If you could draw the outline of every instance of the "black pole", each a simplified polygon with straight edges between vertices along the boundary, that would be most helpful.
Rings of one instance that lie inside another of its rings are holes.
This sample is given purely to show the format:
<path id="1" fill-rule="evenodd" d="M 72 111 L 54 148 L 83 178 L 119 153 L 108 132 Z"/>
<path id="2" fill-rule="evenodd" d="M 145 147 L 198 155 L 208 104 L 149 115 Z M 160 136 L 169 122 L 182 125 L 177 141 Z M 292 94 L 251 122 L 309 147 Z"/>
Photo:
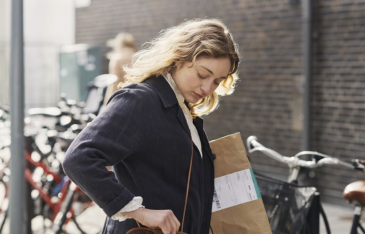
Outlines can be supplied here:
<path id="1" fill-rule="evenodd" d="M 11 126 L 11 160 L 10 167 L 11 171 L 10 182 L 10 196 L 9 194 L 10 202 L 9 206 L 10 218 L 10 234 L 20 234 L 25 233 L 24 202 L 25 181 L 24 172 L 25 167 L 24 146 L 24 55 L 23 16 L 23 0 L 11 0 L 11 31 L 10 74 L 10 104 Z"/>

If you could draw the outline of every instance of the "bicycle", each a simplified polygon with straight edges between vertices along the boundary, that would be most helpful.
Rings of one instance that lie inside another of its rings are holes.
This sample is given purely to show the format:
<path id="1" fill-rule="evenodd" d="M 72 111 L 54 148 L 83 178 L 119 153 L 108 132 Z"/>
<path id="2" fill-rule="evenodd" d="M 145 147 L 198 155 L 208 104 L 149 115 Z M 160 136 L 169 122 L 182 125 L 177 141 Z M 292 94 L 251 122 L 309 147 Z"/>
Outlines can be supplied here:
<path id="1" fill-rule="evenodd" d="M 300 213 L 295 218 L 299 217 L 306 222 L 308 222 L 307 229 L 300 230 L 295 233 L 301 233 L 306 232 L 312 234 L 319 233 L 319 214 L 322 214 L 323 220 L 326 227 L 327 233 L 331 233 L 327 219 L 320 202 L 320 195 L 315 187 L 298 185 L 298 181 L 299 173 L 301 168 L 314 168 L 326 165 L 341 165 L 345 167 L 357 170 L 364 171 L 364 164 L 358 160 L 354 160 L 350 163 L 338 159 L 318 152 L 310 151 L 302 151 L 293 156 L 284 156 L 277 152 L 262 145 L 255 136 L 249 136 L 246 143 L 249 153 L 259 151 L 279 162 L 287 164 L 290 170 L 287 182 L 280 181 L 257 173 L 258 181 L 263 180 L 261 188 L 259 183 L 260 190 L 263 194 L 263 200 L 273 231 L 279 233 L 294 233 L 291 228 L 299 228 L 301 224 L 295 220 L 291 219 L 290 215 L 294 212 Z M 358 194 L 365 195 L 365 183 L 360 185 L 352 183 L 344 193 L 345 199 L 355 201 L 355 213 L 351 230 L 351 234 L 357 234 L 356 228 L 359 227 L 364 231 L 360 223 L 360 218 L 362 209 L 365 203 L 365 199 L 360 197 Z M 300 200 L 302 204 L 291 203 L 292 206 L 298 205 L 295 207 L 289 207 L 289 199 Z M 305 160 L 299 158 L 304 156 L 311 158 Z M 284 197 L 284 202 L 281 201 L 283 193 L 286 193 Z M 279 185 L 274 189 L 269 185 L 274 186 L 274 184 Z M 294 193 L 288 195 L 287 191 Z M 298 193 L 299 189 L 302 193 Z"/>
<path id="2" fill-rule="evenodd" d="M 80 189 L 71 182 L 63 172 L 62 165 L 62 157 L 69 146 L 75 137 L 88 123 L 92 121 L 101 110 L 107 86 L 115 82 L 117 79 L 116 75 L 106 74 L 95 77 L 88 87 L 88 93 L 85 102 L 78 102 L 74 100 L 67 99 L 65 95 L 61 95 L 61 100 L 56 107 L 40 108 L 33 108 L 28 111 L 28 116 L 25 120 L 26 126 L 25 138 L 26 144 L 25 158 L 27 162 L 25 172 L 25 179 L 27 182 L 28 205 L 27 212 L 30 219 L 34 218 L 40 212 L 44 219 L 49 219 L 52 224 L 53 233 L 60 234 L 71 219 L 82 234 L 86 234 L 76 220 L 76 216 L 94 204 L 92 200 Z M 8 215 L 8 179 L 10 175 L 9 162 L 10 164 L 10 149 L 7 154 L 0 154 L 0 188 L 4 193 L 0 194 L 0 234 L 2 231 Z M 0 106 L 0 127 L 10 127 L 9 112 L 8 108 Z M 1 153 L 10 147 L 10 131 L 4 137 L 0 136 L 0 153 Z M 35 124 L 37 118 L 41 117 L 40 125 Z M 48 126 L 46 122 L 51 122 Z M 35 212 L 33 208 L 37 208 Z"/>
<path id="3" fill-rule="evenodd" d="M 45 225 L 45 219 L 49 220 L 52 224 L 56 222 L 59 227 L 54 231 L 60 234 L 71 219 L 82 234 L 86 233 L 78 223 L 76 217 L 94 204 L 90 198 L 79 189 L 73 189 L 76 199 L 73 199 L 68 210 L 66 219 L 59 222 L 57 218 L 64 210 L 65 203 L 70 203 L 66 198 L 70 190 L 71 182 L 63 172 L 62 165 L 59 157 L 64 151 L 72 141 L 76 134 L 69 135 L 68 131 L 59 133 L 48 129 L 27 129 L 25 133 L 25 141 L 26 145 L 25 154 L 26 165 L 25 172 L 25 179 L 27 183 L 28 205 L 27 210 L 29 219 L 32 219 L 38 215 L 42 215 Z M 0 198 L 0 212 L 1 216 L 0 225 L 0 234 L 3 230 L 8 216 L 8 193 L 10 170 L 9 166 L 11 159 L 9 147 L 11 142 L 3 139 L 0 143 L 0 182 L 3 192 Z M 57 144 L 62 141 L 63 147 Z M 74 207 L 78 208 L 76 213 Z"/>

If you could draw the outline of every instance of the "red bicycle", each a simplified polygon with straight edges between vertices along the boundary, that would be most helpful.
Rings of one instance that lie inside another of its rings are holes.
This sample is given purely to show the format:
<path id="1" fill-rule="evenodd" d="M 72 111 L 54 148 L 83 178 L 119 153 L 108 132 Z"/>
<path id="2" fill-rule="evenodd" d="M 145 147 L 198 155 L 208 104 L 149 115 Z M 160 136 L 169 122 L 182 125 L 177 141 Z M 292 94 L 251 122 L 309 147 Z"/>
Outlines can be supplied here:
<path id="1" fill-rule="evenodd" d="M 50 220 L 53 232 L 58 234 L 62 232 L 71 219 L 82 234 L 86 233 L 79 224 L 76 219 L 77 216 L 90 207 L 94 205 L 93 201 L 80 189 L 69 180 L 63 173 L 60 162 L 57 162 L 52 152 L 44 154 L 35 143 L 36 136 L 30 136 L 26 138 L 27 149 L 25 152 L 26 165 L 25 172 L 25 178 L 30 189 L 28 198 L 28 215 L 31 219 L 38 215 L 42 215 L 44 220 L 46 219 Z M 0 221 L 0 232 L 1 234 L 8 216 L 8 198 L 10 169 L 9 166 L 11 155 L 1 154 L 0 173 L 0 214 L 2 218 Z M 6 151 L 7 146 L 1 146 L 0 153 Z M 77 206 L 77 210 L 73 209 Z"/>

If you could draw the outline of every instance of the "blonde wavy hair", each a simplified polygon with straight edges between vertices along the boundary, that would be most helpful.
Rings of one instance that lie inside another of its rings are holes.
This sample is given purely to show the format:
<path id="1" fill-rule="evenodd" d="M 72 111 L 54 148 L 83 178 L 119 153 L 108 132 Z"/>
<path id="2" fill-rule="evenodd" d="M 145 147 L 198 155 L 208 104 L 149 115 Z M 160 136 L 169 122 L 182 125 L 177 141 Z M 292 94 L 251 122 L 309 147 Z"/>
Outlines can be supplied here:
<path id="1" fill-rule="evenodd" d="M 240 58 L 239 54 L 238 47 L 226 26 L 219 19 L 194 19 L 184 22 L 177 26 L 161 31 L 157 37 L 150 42 L 144 44 L 144 48 L 134 55 L 131 67 L 123 67 L 126 73 L 125 78 L 126 82 L 121 84 L 120 88 L 132 83 L 139 83 L 153 76 L 157 76 L 165 74 L 174 66 L 176 61 L 187 62 L 195 62 L 197 58 L 204 56 L 216 58 L 229 57 L 231 64 L 228 76 L 218 87 L 212 94 L 193 104 L 189 104 L 191 113 L 193 117 L 204 115 L 209 113 L 218 107 L 219 100 L 219 96 L 224 96 L 233 93 L 238 76 L 238 67 Z"/>

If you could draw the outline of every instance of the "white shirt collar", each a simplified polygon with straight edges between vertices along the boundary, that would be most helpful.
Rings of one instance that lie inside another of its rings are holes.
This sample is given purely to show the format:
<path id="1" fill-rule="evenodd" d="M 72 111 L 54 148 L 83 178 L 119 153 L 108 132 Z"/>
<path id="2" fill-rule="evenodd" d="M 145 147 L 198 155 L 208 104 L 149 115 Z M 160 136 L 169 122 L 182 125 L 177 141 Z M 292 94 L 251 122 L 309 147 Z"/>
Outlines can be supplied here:
<path id="1" fill-rule="evenodd" d="M 168 82 L 175 94 L 177 99 L 180 106 L 185 105 L 184 100 L 184 98 L 181 93 L 172 77 L 170 73 L 168 73 L 164 75 L 165 78 L 167 82 Z"/>

